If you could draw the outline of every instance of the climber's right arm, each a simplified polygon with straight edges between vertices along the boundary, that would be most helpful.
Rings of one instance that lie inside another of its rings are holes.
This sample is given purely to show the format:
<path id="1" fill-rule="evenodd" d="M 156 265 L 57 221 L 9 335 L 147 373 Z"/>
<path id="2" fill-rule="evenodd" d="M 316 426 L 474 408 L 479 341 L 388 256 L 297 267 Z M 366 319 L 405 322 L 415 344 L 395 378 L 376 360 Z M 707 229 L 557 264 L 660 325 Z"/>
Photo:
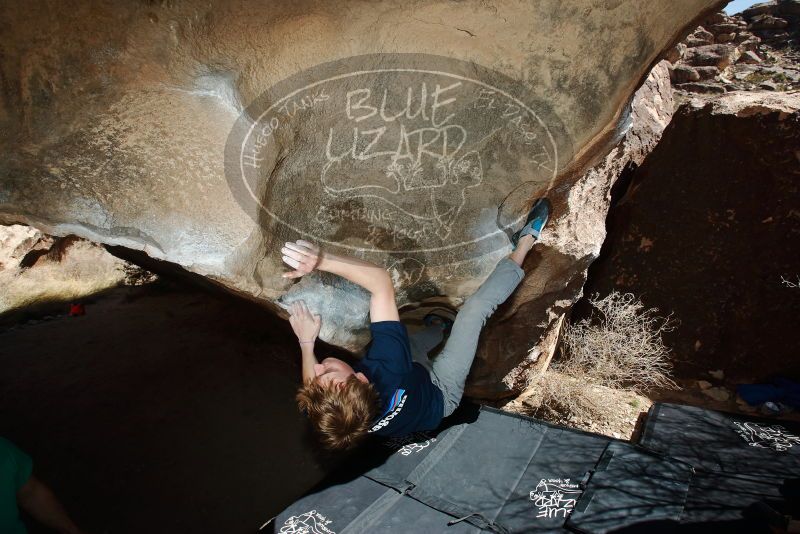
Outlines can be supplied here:
<path id="1" fill-rule="evenodd" d="M 399 320 L 399 315 L 396 304 L 393 283 L 389 272 L 379 265 L 350 256 L 339 255 L 326 251 L 321 251 L 318 246 L 304 240 L 298 240 L 293 243 L 287 242 L 281 251 L 285 262 L 295 268 L 294 272 L 284 273 L 283 277 L 296 278 L 317 269 L 341 276 L 361 286 L 371 293 L 370 312 L 371 322 L 394 320 Z"/>

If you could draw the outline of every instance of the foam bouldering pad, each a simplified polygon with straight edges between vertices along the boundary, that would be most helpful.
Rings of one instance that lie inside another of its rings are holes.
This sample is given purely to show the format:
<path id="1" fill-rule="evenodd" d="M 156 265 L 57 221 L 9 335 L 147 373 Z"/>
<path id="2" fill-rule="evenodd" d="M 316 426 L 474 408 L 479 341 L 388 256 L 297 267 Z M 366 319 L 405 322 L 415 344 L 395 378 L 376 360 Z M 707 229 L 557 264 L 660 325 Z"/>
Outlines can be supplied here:
<path id="1" fill-rule="evenodd" d="M 567 526 L 579 532 L 604 533 L 657 521 L 679 521 L 683 513 L 693 469 L 689 464 L 626 443 L 612 442 L 607 446 L 573 512 L 567 522 Z"/>
<path id="2" fill-rule="evenodd" d="M 729 532 L 770 532 L 764 512 L 765 507 L 781 515 L 792 515 L 792 511 L 800 509 L 800 501 L 797 488 L 800 477 L 800 427 L 797 423 L 721 412 L 690 406 L 662 403 L 657 403 L 652 407 L 645 423 L 640 443 L 644 447 L 679 459 L 692 465 L 694 470 L 681 520 L 682 527 L 715 528 Z"/>
<path id="3" fill-rule="evenodd" d="M 800 424 L 796 423 L 720 412 L 691 406 L 663 403 L 657 403 L 652 407 L 646 420 L 640 442 L 642 446 L 684 461 L 699 469 L 739 477 L 776 478 L 800 477 Z"/>
<path id="4" fill-rule="evenodd" d="M 764 507 L 786 514 L 791 505 L 785 490 L 797 476 L 793 430 L 766 421 L 677 405 L 658 404 L 652 409 L 639 446 L 485 407 L 460 408 L 440 429 L 395 439 L 373 440 L 339 470 L 270 522 L 272 532 L 303 534 L 336 534 L 362 532 L 480 532 L 527 533 L 568 531 L 587 532 L 657 532 L 721 530 L 735 532 L 767 532 Z"/>
<path id="5" fill-rule="evenodd" d="M 482 406 L 471 421 L 449 425 L 434 432 L 414 434 L 405 438 L 375 442 L 337 474 L 282 512 L 271 524 L 273 532 L 341 533 L 346 532 L 503 532 L 544 532 L 563 531 L 565 521 L 583 490 L 583 486 L 611 440 L 607 437 L 560 427 Z M 302 526 L 313 522 L 315 529 L 300 530 Z"/>

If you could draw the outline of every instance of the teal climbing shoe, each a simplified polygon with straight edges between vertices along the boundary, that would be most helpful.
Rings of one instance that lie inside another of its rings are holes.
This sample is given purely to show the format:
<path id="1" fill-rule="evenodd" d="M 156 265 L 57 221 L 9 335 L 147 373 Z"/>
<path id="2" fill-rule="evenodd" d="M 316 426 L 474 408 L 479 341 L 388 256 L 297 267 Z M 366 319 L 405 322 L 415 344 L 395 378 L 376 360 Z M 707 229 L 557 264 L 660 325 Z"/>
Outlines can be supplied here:
<path id="1" fill-rule="evenodd" d="M 535 201 L 522 228 L 512 235 L 511 240 L 513 246 L 511 250 L 515 250 L 520 238 L 525 235 L 532 235 L 538 240 L 542 230 L 548 221 L 551 210 L 551 203 L 545 198 L 540 198 Z"/>

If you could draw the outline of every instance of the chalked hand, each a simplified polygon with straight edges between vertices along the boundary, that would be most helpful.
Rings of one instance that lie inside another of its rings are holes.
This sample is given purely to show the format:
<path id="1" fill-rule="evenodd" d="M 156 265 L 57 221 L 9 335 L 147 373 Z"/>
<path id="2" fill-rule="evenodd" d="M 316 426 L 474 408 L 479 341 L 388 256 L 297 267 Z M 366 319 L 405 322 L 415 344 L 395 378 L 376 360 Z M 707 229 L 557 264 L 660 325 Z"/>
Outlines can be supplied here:
<path id="1" fill-rule="evenodd" d="M 312 314 L 303 300 L 293 301 L 289 306 L 291 314 L 289 320 L 293 330 L 301 343 L 307 343 L 313 346 L 313 342 L 317 339 L 321 326 L 321 317 L 317 314 Z"/>
<path id="2" fill-rule="evenodd" d="M 304 240 L 297 240 L 293 243 L 287 241 L 281 249 L 282 257 L 283 261 L 295 270 L 282 274 L 282 278 L 298 278 L 313 271 L 319 263 L 321 255 L 319 247 L 314 244 Z"/>

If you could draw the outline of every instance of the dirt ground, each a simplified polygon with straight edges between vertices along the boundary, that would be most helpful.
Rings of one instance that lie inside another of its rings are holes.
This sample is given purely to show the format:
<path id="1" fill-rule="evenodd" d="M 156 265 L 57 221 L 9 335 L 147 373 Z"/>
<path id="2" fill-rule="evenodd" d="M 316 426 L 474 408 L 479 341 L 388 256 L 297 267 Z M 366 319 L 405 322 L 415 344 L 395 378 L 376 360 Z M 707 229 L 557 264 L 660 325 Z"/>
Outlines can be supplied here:
<path id="1" fill-rule="evenodd" d="M 33 456 L 35 473 L 52 487 L 76 521 L 89 533 L 252 533 L 318 481 L 342 458 L 320 458 L 314 451 L 293 399 L 300 378 L 299 355 L 292 330 L 253 304 L 184 287 L 160 283 L 153 286 L 117 288 L 92 299 L 85 316 L 73 318 L 62 315 L 19 325 L 0 331 L 0 433 Z M 31 534 L 45 531 L 28 521 Z"/>
<path id="2" fill-rule="evenodd" d="M 576 414 L 555 413 L 540 410 L 541 400 L 538 387 L 534 386 L 516 398 L 508 401 L 490 404 L 511 412 L 545 419 L 553 423 L 635 442 L 639 439 L 645 420 L 652 405 L 657 402 L 684 404 L 746 416 L 769 417 L 777 421 L 800 421 L 800 411 L 789 411 L 777 415 L 762 411 L 745 403 L 736 393 L 736 382 L 727 380 L 722 376 L 703 375 L 697 379 L 676 378 L 676 388 L 652 390 L 644 394 L 589 384 L 579 384 L 582 391 L 580 405 L 586 413 Z M 552 372 L 551 380 L 576 380 Z"/>

